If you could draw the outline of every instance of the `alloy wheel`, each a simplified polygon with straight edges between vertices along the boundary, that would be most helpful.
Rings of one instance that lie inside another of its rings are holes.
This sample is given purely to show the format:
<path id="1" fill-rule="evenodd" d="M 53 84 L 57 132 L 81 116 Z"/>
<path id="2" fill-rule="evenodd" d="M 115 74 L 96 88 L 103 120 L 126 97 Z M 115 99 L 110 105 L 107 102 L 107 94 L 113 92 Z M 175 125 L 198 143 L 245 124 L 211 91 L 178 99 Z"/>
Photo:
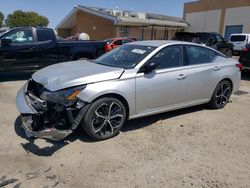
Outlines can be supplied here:
<path id="1" fill-rule="evenodd" d="M 99 105 L 99 107 L 95 110 L 95 114 L 93 119 L 91 123 L 92 132 L 101 136 L 106 136 L 111 135 L 118 129 L 122 126 L 124 118 L 124 116 L 122 112 L 122 108 L 118 103 L 114 102 L 106 102 Z"/>
<path id="2" fill-rule="evenodd" d="M 231 91 L 231 86 L 229 82 L 222 82 L 216 93 L 215 97 L 216 101 L 215 101 L 218 106 L 223 106 L 227 103 L 228 103 L 230 97 Z"/>

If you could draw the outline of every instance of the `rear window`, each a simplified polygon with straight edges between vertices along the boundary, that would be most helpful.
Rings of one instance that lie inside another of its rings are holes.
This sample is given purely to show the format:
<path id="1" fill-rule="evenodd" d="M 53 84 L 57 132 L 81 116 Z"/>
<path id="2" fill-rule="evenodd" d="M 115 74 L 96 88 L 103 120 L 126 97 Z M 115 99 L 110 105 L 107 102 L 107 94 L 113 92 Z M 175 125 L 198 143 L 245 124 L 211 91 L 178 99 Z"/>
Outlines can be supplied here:
<path id="1" fill-rule="evenodd" d="M 235 42 L 235 41 L 242 42 L 246 40 L 246 36 L 244 35 L 233 35 L 232 37 L 231 35 L 230 41 Z"/>

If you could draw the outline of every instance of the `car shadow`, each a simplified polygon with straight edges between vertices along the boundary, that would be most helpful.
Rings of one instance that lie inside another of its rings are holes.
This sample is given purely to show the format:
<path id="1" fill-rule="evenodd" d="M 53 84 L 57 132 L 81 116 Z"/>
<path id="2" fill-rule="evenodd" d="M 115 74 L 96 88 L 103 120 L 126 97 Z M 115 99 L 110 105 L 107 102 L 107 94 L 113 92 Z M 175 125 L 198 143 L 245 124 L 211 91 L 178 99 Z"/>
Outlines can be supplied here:
<path id="1" fill-rule="evenodd" d="M 70 135 L 63 140 L 61 141 L 53 141 L 46 139 L 48 146 L 42 147 L 42 148 L 38 146 L 35 142 L 35 139 L 29 138 L 26 135 L 24 130 L 21 126 L 21 118 L 19 115 L 16 119 L 15 124 L 15 130 L 16 134 L 27 141 L 26 143 L 21 143 L 21 145 L 26 152 L 28 153 L 32 153 L 39 156 L 43 156 L 47 157 L 51 156 L 57 151 L 61 149 L 69 144 L 74 141 L 79 140 L 83 142 L 89 142 L 91 143 L 96 142 L 88 137 L 84 131 L 82 129 L 80 125 L 71 135 Z M 131 120 L 125 123 L 125 124 L 121 130 L 121 132 L 126 132 L 135 130 L 143 128 L 152 125 L 156 122 L 186 114 L 207 109 L 205 105 L 198 105 L 200 106 L 191 107 L 179 110 L 163 113 L 159 114 Z"/>
<path id="2" fill-rule="evenodd" d="M 190 107 L 178 110 L 172 111 L 167 112 L 150 116 L 148 116 L 136 119 L 130 120 L 125 124 L 121 130 L 122 132 L 126 132 L 135 130 L 143 128 L 151 125 L 157 122 L 172 118 L 191 113 L 204 110 L 204 109 L 208 109 L 206 105 L 197 105 L 199 106 Z"/>
<path id="3" fill-rule="evenodd" d="M 34 72 L 35 71 L 31 71 L 27 72 L 0 72 L 0 82 L 13 81 L 15 81 L 28 80 Z"/>
<path id="4" fill-rule="evenodd" d="M 44 147 L 40 147 L 35 143 L 35 139 L 33 138 L 28 138 L 24 130 L 21 126 L 22 122 L 21 123 L 21 118 L 19 115 L 16 119 L 14 127 L 15 129 L 16 134 L 27 141 L 26 143 L 21 143 L 21 145 L 26 152 L 28 153 L 32 153 L 39 156 L 46 156 L 44 157 L 52 156 L 55 152 L 59 150 L 65 146 L 77 140 L 80 140 L 84 142 L 93 142 L 83 131 L 80 126 L 70 135 L 63 140 L 61 141 L 53 141 L 46 139 L 45 140 L 48 144 L 49 145 Z"/>

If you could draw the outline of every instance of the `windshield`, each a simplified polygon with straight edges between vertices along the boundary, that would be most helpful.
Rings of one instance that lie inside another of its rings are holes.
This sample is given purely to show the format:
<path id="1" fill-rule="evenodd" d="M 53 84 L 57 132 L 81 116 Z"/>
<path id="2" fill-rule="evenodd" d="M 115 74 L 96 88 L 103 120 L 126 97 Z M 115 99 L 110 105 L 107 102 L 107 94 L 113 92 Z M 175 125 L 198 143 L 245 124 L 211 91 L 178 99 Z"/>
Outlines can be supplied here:
<path id="1" fill-rule="evenodd" d="M 198 37 L 201 42 L 206 43 L 208 41 L 210 34 L 204 33 L 196 33 Z"/>
<path id="2" fill-rule="evenodd" d="M 103 41 L 108 43 L 106 44 L 111 44 L 113 41 L 113 39 L 106 39 Z"/>
<path id="3" fill-rule="evenodd" d="M 246 36 L 244 35 L 233 35 L 232 37 L 231 35 L 230 41 L 235 42 L 235 41 L 242 42 L 246 40 Z"/>
<path id="4" fill-rule="evenodd" d="M 155 49 L 157 48 L 155 47 L 150 46 L 136 45 L 126 44 L 114 49 L 98 58 L 95 62 L 98 64 L 106 65 L 107 66 L 118 67 L 128 69 L 135 67 L 138 63 Z"/>

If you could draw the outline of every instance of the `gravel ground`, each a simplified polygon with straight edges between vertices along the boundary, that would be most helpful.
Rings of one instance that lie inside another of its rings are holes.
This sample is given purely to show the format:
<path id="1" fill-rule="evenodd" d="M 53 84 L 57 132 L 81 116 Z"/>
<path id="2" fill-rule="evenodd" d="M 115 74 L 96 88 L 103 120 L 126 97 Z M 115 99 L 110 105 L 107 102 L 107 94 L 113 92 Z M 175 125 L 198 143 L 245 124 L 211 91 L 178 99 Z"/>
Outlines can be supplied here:
<path id="1" fill-rule="evenodd" d="M 63 142 L 50 142 L 42 139 L 32 140 L 26 139 L 20 125 L 20 118 L 15 106 L 15 97 L 18 90 L 24 83 L 23 79 L 27 78 L 19 75 L 12 79 L 13 76 L 0 75 L 0 78 L 5 81 L 0 82 L 0 124 L 1 128 L 0 135 L 0 180 L 15 178 L 19 180 L 5 187 L 35 187 L 39 188 L 60 187 L 120 187 L 198 187 L 205 188 L 230 187 L 235 188 L 250 187 L 250 87 L 250 75 L 242 80 L 240 91 L 231 97 L 232 102 L 221 110 L 210 110 L 203 106 L 199 106 L 139 119 L 127 122 L 120 134 L 116 137 L 105 141 L 93 142 L 80 129 Z"/>

